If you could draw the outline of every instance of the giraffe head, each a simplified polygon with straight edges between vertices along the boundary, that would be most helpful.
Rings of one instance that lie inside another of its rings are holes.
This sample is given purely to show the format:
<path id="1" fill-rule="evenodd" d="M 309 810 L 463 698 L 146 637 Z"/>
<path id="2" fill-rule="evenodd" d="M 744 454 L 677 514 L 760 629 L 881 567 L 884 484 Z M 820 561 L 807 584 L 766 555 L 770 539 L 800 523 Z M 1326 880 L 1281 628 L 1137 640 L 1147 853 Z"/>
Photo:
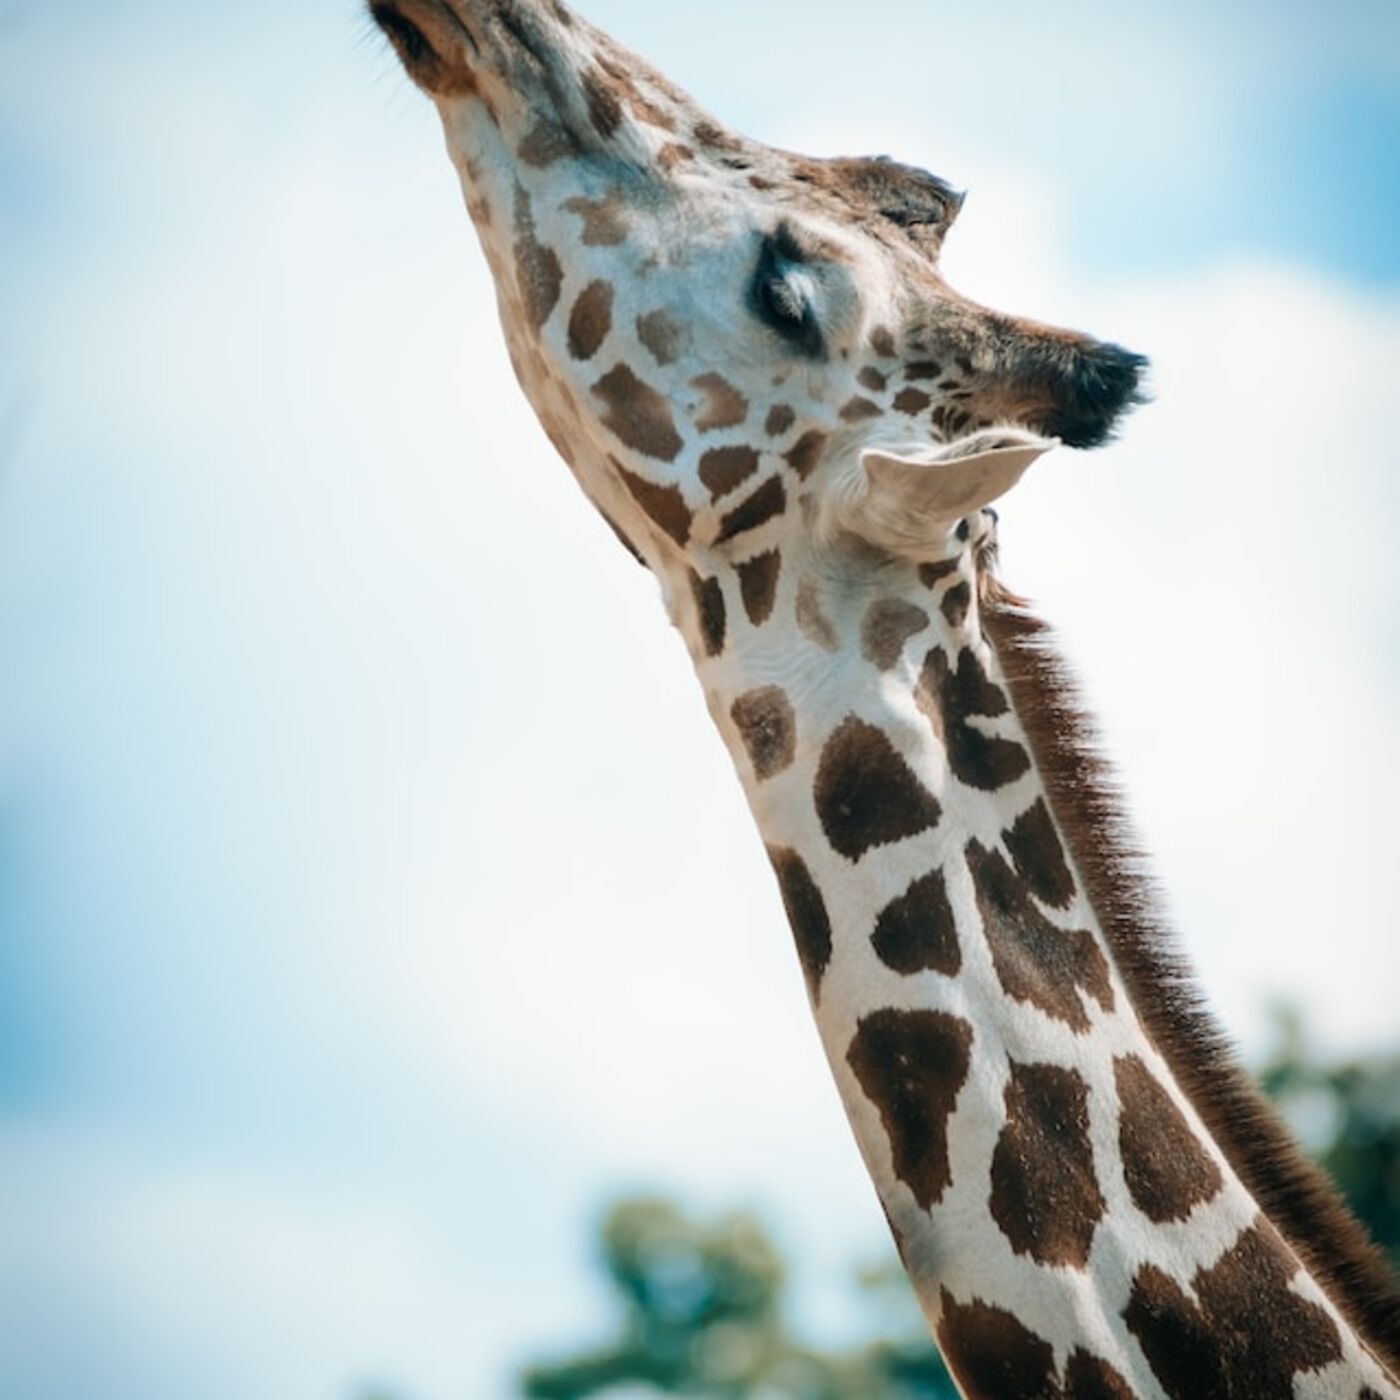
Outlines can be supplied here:
<path id="1" fill-rule="evenodd" d="M 662 576 L 712 577 L 774 548 L 827 549 L 850 542 L 861 557 L 941 558 L 961 521 L 1011 488 L 1033 459 L 1058 441 L 1081 448 L 1102 443 L 1136 396 L 1145 361 L 1113 344 L 991 311 L 956 293 L 939 274 L 939 253 L 962 198 L 938 177 L 887 159 L 804 159 L 725 130 L 652 68 L 553 0 L 372 0 L 371 11 L 414 79 L 436 102 L 494 278 L 513 365 L 547 433 L 616 530 Z"/>

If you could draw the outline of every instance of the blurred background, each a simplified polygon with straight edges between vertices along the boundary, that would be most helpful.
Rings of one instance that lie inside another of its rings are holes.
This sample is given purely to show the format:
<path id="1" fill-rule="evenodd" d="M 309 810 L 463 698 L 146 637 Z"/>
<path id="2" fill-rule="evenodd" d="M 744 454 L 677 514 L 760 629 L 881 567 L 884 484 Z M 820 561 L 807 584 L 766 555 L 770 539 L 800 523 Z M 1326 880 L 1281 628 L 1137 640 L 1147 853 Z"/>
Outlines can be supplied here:
<path id="1" fill-rule="evenodd" d="M 610 1394 L 938 1395 L 940 1382 L 888 1270 L 884 1228 L 823 1065 L 770 873 L 684 654 L 644 577 L 578 495 L 510 380 L 488 282 L 435 121 L 352 0 L 0 0 L 0 1392 L 11 1400 L 345 1400 Z M 951 280 L 980 299 L 1118 339 L 1154 357 L 1156 398 L 1107 452 L 1047 458 L 1003 510 L 1003 573 L 1064 628 L 1197 965 L 1222 1018 L 1393 1249 L 1398 1235 L 1395 810 L 1400 781 L 1400 476 L 1394 410 L 1400 355 L 1400 9 L 1384 0 L 977 4 L 593 0 L 587 11 L 749 135 L 820 154 L 895 153 L 972 191 L 944 262 Z"/>

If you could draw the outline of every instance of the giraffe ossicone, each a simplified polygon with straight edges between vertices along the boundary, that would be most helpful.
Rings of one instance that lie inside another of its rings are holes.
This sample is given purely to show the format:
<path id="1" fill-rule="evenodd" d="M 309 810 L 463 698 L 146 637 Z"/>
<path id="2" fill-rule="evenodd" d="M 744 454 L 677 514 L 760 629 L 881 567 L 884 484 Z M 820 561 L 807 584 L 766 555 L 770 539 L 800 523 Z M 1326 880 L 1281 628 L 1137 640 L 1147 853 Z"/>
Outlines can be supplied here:
<path id="1" fill-rule="evenodd" d="M 1042 627 L 993 576 L 996 502 L 1051 445 L 1097 446 L 1137 400 L 1145 361 L 1116 345 L 986 309 L 946 285 L 937 258 L 962 199 L 943 179 L 884 158 L 812 160 L 727 131 L 668 80 L 555 0 L 372 0 L 370 10 L 438 111 L 495 284 L 513 368 L 551 441 L 628 550 L 655 574 L 734 760 L 774 869 L 831 1069 L 912 1282 L 963 1394 L 984 1399 L 1399 1400 L 1400 1305 L 1384 1264 L 1223 1053 L 1212 1025 L 1184 989 L 1070 686 Z"/>

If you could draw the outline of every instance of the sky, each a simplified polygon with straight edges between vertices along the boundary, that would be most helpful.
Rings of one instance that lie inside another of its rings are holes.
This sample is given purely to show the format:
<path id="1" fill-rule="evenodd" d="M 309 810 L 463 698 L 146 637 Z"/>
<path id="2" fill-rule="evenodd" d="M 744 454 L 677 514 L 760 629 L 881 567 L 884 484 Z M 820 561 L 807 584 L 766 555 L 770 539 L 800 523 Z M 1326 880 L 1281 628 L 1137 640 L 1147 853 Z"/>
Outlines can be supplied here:
<path id="1" fill-rule="evenodd" d="M 0 1393 L 15 1400 L 346 1400 L 379 1381 L 411 1400 L 505 1399 L 514 1365 L 600 1336 L 607 1314 L 592 1274 L 587 1230 L 610 1193 L 655 1186 L 700 1205 L 756 1204 L 802 1264 L 801 1321 L 826 1339 L 853 1327 L 846 1272 L 884 1247 L 880 1218 L 828 1081 L 771 879 L 722 746 L 650 581 L 626 559 L 557 462 L 510 378 L 488 282 L 434 118 L 351 1 L 0 0 Z M 985 302 L 1114 337 L 1153 356 L 1155 398 L 1108 451 L 1047 457 L 1002 510 L 1003 573 L 1063 627 L 1204 986 L 1248 1052 L 1262 1052 L 1271 1000 L 1297 1003 L 1329 1052 L 1395 1048 L 1399 966 L 1392 885 L 1400 689 L 1400 477 L 1393 416 L 1400 331 L 1400 9 L 1368 0 L 1044 6 L 1008 0 L 944 9 L 908 0 L 671 6 L 596 0 L 587 11 L 750 136 L 819 154 L 890 152 L 971 190 L 944 262 L 951 281 Z"/>

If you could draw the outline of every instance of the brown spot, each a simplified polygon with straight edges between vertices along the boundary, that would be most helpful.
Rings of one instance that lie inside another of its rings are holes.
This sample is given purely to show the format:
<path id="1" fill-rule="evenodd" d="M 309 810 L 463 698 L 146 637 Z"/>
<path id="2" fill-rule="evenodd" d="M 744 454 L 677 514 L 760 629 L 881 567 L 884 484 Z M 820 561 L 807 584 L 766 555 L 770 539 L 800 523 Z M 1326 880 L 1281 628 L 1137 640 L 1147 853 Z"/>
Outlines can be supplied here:
<path id="1" fill-rule="evenodd" d="M 581 196 L 570 197 L 561 206 L 569 212 L 577 214 L 583 221 L 582 242 L 587 246 L 617 246 L 626 239 L 625 199 L 621 191 L 615 189 L 602 199 L 591 199 Z"/>
<path id="2" fill-rule="evenodd" d="M 869 340 L 871 348 L 875 354 L 882 358 L 895 358 L 897 354 L 896 344 L 893 334 L 887 327 L 879 326 L 872 331 Z"/>
<path id="3" fill-rule="evenodd" d="M 776 187 L 774 181 L 758 175 L 750 175 L 748 182 L 752 188 L 762 191 L 770 190 Z"/>
<path id="4" fill-rule="evenodd" d="M 1293 1395 L 1295 1374 L 1316 1370 L 1339 1359 L 1342 1353 L 1336 1325 L 1319 1306 L 1299 1296 L 1288 1287 L 1300 1267 L 1271 1227 L 1261 1219 L 1211 1269 L 1198 1272 L 1191 1283 L 1196 1302 L 1167 1275 L 1149 1264 L 1138 1272 L 1124 1318 L 1170 1400 L 1272 1400 Z"/>
<path id="5" fill-rule="evenodd" d="M 1088 1085 L 1074 1070 L 1046 1064 L 1023 1065 L 1013 1062 L 1005 1097 L 1006 1120 L 992 1158 L 990 1212 L 1017 1254 L 1028 1254 L 1040 1264 L 1079 1269 L 1086 1267 L 1096 1227 L 1106 1208 L 1098 1185 L 1089 1134 Z"/>
<path id="6" fill-rule="evenodd" d="M 892 901 L 878 916 L 871 940 L 877 955 L 892 970 L 908 976 L 928 970 L 954 977 L 961 968 L 961 954 L 943 871 L 935 871 L 914 881 L 904 894 Z"/>
<path id="7" fill-rule="evenodd" d="M 886 1009 L 861 1019 L 846 1056 L 863 1092 L 879 1114 L 890 1145 L 895 1172 L 925 1211 L 938 1202 L 951 1182 L 946 1125 L 968 1076 L 973 1032 L 968 1021 L 937 1011 Z"/>
<path id="8" fill-rule="evenodd" d="M 582 74 L 581 82 L 591 121 L 596 131 L 606 140 L 614 134 L 622 121 L 622 111 L 620 102 L 614 89 L 598 71 L 588 70 Z"/>
<path id="9" fill-rule="evenodd" d="M 1196 1137 L 1176 1103 L 1142 1060 L 1130 1055 L 1115 1060 L 1115 1077 L 1120 1106 L 1119 1145 L 1126 1183 L 1135 1204 L 1154 1223 L 1186 1220 L 1195 1206 L 1213 1199 L 1223 1186 L 1220 1170 Z"/>
<path id="10" fill-rule="evenodd" d="M 610 282 L 596 279 L 586 287 L 576 301 L 571 314 L 568 331 L 568 344 L 571 355 L 577 360 L 586 361 L 596 354 L 611 329 L 614 288 Z"/>
<path id="11" fill-rule="evenodd" d="M 765 431 L 769 437 L 779 437 L 788 431 L 795 421 L 796 415 L 793 409 L 786 405 L 775 405 L 770 409 L 765 422 Z"/>
<path id="12" fill-rule="evenodd" d="M 562 288 L 563 273 L 559 258 L 553 250 L 537 242 L 529 194 L 517 186 L 514 216 L 515 237 L 513 247 L 515 259 L 517 284 L 529 319 L 536 332 L 541 328 L 557 304 Z"/>
<path id="13" fill-rule="evenodd" d="M 620 93 L 629 108 L 638 118 L 669 131 L 675 131 L 675 121 L 669 112 L 659 106 L 639 88 L 632 76 L 622 64 L 609 55 L 600 55 L 597 60 L 599 68 L 612 79 L 616 91 Z"/>
<path id="14" fill-rule="evenodd" d="M 959 781 L 980 791 L 995 791 L 1023 777 L 1031 768 L 1029 756 L 1020 743 L 989 734 L 969 722 L 974 718 L 993 718 L 1006 714 L 1009 708 L 1002 690 L 989 681 L 976 653 L 965 647 L 960 650 L 958 672 L 952 672 L 945 654 L 940 647 L 929 652 L 916 692 L 916 700 L 946 748 L 950 768 Z"/>
<path id="15" fill-rule="evenodd" d="M 882 671 L 891 670 L 898 662 L 909 639 L 924 630 L 930 622 L 928 614 L 922 609 L 901 599 L 878 599 L 868 610 L 862 625 L 862 652 L 866 659 Z"/>
<path id="16" fill-rule="evenodd" d="M 614 458 L 610 457 L 609 462 L 618 473 L 631 495 L 646 514 L 659 528 L 679 545 L 683 546 L 688 542 L 692 521 L 692 514 L 679 487 L 674 485 L 664 487 L 633 474 Z"/>
<path id="17" fill-rule="evenodd" d="M 941 602 L 940 607 L 949 627 L 955 631 L 961 630 L 966 622 L 971 606 L 971 588 L 967 581 L 963 580 L 946 592 Z"/>
<path id="18" fill-rule="evenodd" d="M 885 374 L 872 366 L 864 366 L 857 376 L 859 384 L 873 392 L 883 392 L 887 386 L 887 379 Z"/>
<path id="19" fill-rule="evenodd" d="M 1092 933 L 1086 930 L 1063 931 L 1052 924 L 1033 903 L 1026 888 L 999 852 L 989 851 L 973 840 L 965 850 L 975 889 L 976 900 L 997 974 L 1005 992 L 1015 1000 L 1028 1002 L 1082 1034 L 1091 1028 L 1082 996 L 1091 996 L 1105 1012 L 1113 1010 L 1114 998 L 1107 961 Z"/>
<path id="20" fill-rule="evenodd" d="M 626 103 L 637 118 L 663 130 L 673 132 L 677 129 L 676 119 L 673 115 L 634 85 L 628 85 Z"/>
<path id="21" fill-rule="evenodd" d="M 920 581 L 927 587 L 932 589 L 939 583 L 957 573 L 961 562 L 959 558 L 944 560 L 920 564 L 918 571 Z"/>
<path id="22" fill-rule="evenodd" d="M 966 1400 L 1136 1400 L 1135 1393 L 1113 1366 L 1079 1348 L 1070 1355 L 1063 1386 L 1056 1373 L 1052 1345 L 1023 1325 L 1012 1313 L 975 1299 L 966 1305 L 958 1304 L 946 1288 L 942 1290 L 942 1315 L 936 1331 L 940 1349 Z"/>
<path id="23" fill-rule="evenodd" d="M 842 408 L 839 415 L 842 421 L 852 423 L 866 420 L 880 415 L 881 409 L 874 402 L 858 395 L 851 398 Z"/>
<path id="24" fill-rule="evenodd" d="M 544 168 L 559 160 L 579 153 L 579 147 L 573 135 L 561 125 L 542 116 L 536 120 L 519 147 L 518 156 L 523 163 L 534 168 Z"/>
<path id="25" fill-rule="evenodd" d="M 1137 1396 L 1120 1373 L 1107 1362 L 1082 1350 L 1076 1350 L 1069 1358 L 1066 1374 L 1065 1400 L 1137 1400 Z"/>
<path id="26" fill-rule="evenodd" d="M 750 622 L 756 627 L 764 624 L 772 614 L 781 567 L 781 556 L 776 550 L 770 550 L 740 564 L 738 569 L 742 601 Z"/>
<path id="27" fill-rule="evenodd" d="M 695 421 L 701 433 L 741 425 L 747 417 L 749 405 L 747 399 L 719 373 L 709 372 L 691 379 L 691 385 L 706 395 L 707 403 Z"/>
<path id="28" fill-rule="evenodd" d="M 943 371 L 939 363 L 932 361 L 920 361 L 907 364 L 905 371 L 905 378 L 909 381 L 926 381 L 937 380 Z"/>
<path id="29" fill-rule="evenodd" d="M 808 430 L 787 453 L 784 460 L 796 471 L 800 479 L 805 481 L 818 463 L 828 440 L 828 434 L 817 430 Z"/>
<path id="30" fill-rule="evenodd" d="M 669 171 L 678 165 L 692 161 L 696 157 L 693 149 L 686 145 L 674 142 L 668 142 L 662 146 L 657 155 L 657 162 L 662 169 Z"/>
<path id="31" fill-rule="evenodd" d="M 699 466 L 700 479 L 710 491 L 712 500 L 718 500 L 732 491 L 758 471 L 759 465 L 759 454 L 750 447 L 725 447 L 710 450 L 703 454 Z"/>
<path id="32" fill-rule="evenodd" d="M 882 730 L 851 715 L 829 737 L 821 757 L 814 785 L 815 805 L 822 827 L 833 849 L 853 862 L 873 848 L 899 841 L 935 827 L 941 816 L 941 807 Z"/>
<path id="33" fill-rule="evenodd" d="M 637 318 L 636 325 L 638 337 L 660 366 L 669 365 L 677 359 L 684 335 L 683 329 L 665 310 L 655 310 Z"/>
<path id="34" fill-rule="evenodd" d="M 1055 908 L 1067 909 L 1073 901 L 1076 889 L 1063 847 L 1050 812 L 1043 798 L 1038 798 L 1001 837 L 1014 862 L 1016 869 L 1036 897 Z"/>
<path id="35" fill-rule="evenodd" d="M 786 492 L 782 479 L 775 476 L 768 480 L 743 502 L 724 516 L 715 543 L 724 543 L 743 533 L 757 528 L 783 513 L 787 503 Z"/>
<path id="36" fill-rule="evenodd" d="M 662 395 L 639 379 L 627 365 L 620 363 L 593 386 L 592 391 L 607 406 L 602 422 L 620 441 L 639 452 L 664 461 L 674 460 L 684 444 L 676 430 L 668 402 Z"/>
<path id="37" fill-rule="evenodd" d="M 920 390 L 912 388 L 904 388 L 893 399 L 893 407 L 897 410 L 910 416 L 919 414 L 931 404 L 931 399 L 928 394 Z"/>
<path id="38" fill-rule="evenodd" d="M 793 850 L 769 848 L 768 855 L 778 879 L 782 899 L 796 945 L 811 1001 L 815 1004 L 819 998 L 821 982 L 832 953 L 832 935 L 828 914 L 821 892 L 804 861 Z"/>
<path id="39" fill-rule="evenodd" d="M 797 593 L 795 614 L 799 629 L 806 637 L 824 650 L 834 652 L 839 649 L 839 637 L 834 627 L 822 609 L 820 598 L 815 586 L 810 579 L 804 579 L 800 585 Z"/>
<path id="40" fill-rule="evenodd" d="M 711 120 L 705 119 L 696 123 L 692 129 L 693 138 L 701 144 L 712 148 L 737 152 L 741 147 L 741 142 L 731 134 Z"/>
<path id="41" fill-rule="evenodd" d="M 734 701 L 730 713 L 747 750 L 758 780 L 762 782 L 786 770 L 794 761 L 796 744 L 796 716 L 786 693 L 779 686 L 769 686 L 747 692 Z"/>
<path id="42" fill-rule="evenodd" d="M 689 574 L 692 593 L 696 606 L 702 639 L 708 657 L 720 656 L 724 649 L 727 627 L 727 612 L 721 584 L 717 578 L 703 579 L 692 569 Z"/>

